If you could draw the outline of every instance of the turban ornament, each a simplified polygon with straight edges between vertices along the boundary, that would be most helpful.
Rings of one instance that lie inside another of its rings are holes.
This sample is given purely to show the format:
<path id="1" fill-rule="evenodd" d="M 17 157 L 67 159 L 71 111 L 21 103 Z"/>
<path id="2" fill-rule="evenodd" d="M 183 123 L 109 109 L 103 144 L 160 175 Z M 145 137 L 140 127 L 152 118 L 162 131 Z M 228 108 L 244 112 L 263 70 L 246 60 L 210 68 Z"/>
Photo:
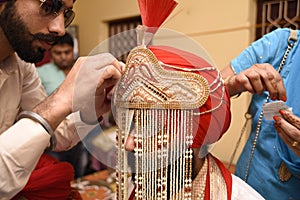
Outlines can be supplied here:
<path id="1" fill-rule="evenodd" d="M 137 32 L 138 46 L 131 50 L 127 59 L 124 74 L 115 88 L 114 104 L 116 109 L 115 119 L 118 127 L 117 134 L 117 199 L 130 199 L 134 195 L 135 199 L 192 199 L 192 176 L 193 148 L 200 148 L 216 142 L 228 128 L 230 120 L 230 110 L 229 98 L 218 70 L 203 59 L 191 53 L 168 46 L 150 46 L 149 44 L 158 29 L 178 3 L 172 0 L 139 0 L 139 5 L 144 26 L 137 26 Z M 134 136 L 135 147 L 133 153 L 125 150 L 126 141 L 130 135 Z M 130 193 L 128 182 L 133 172 L 134 176 L 134 193 Z"/>

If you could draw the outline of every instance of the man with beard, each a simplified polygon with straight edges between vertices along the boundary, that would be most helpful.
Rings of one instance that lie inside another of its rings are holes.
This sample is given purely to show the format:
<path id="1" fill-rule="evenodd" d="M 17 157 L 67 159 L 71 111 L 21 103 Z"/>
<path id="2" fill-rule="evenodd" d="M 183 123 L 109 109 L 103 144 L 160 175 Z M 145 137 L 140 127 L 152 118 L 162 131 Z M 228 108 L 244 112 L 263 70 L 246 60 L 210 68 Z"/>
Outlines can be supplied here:
<path id="1" fill-rule="evenodd" d="M 44 192 L 48 192 L 47 197 L 26 198 L 30 199 L 66 199 L 69 187 L 55 188 L 45 189 L 50 184 L 60 186 L 52 180 L 58 180 L 58 175 L 62 175 L 67 168 L 59 165 L 61 170 L 59 174 L 52 170 L 55 162 L 49 159 L 45 162 L 44 156 L 40 157 L 47 148 L 58 151 L 69 149 L 81 139 L 77 133 L 85 133 L 92 129 L 99 119 L 101 115 L 110 109 L 111 88 L 121 76 L 121 66 L 111 54 L 101 54 L 88 57 L 79 58 L 60 87 L 47 98 L 35 68 L 32 63 L 40 61 L 43 57 L 44 51 L 50 48 L 57 38 L 65 35 L 65 27 L 71 23 L 74 17 L 72 9 L 74 0 L 0 0 L 0 106 L 0 195 L 1 199 L 10 199 L 22 190 L 26 185 L 35 178 L 40 182 L 31 184 L 32 193 L 39 194 L 34 190 L 38 184 L 44 183 Z M 61 192 L 66 192 L 65 196 L 55 196 Z M 40 171 L 32 177 L 35 168 Z M 66 178 L 64 184 L 69 184 L 68 178 Z"/>

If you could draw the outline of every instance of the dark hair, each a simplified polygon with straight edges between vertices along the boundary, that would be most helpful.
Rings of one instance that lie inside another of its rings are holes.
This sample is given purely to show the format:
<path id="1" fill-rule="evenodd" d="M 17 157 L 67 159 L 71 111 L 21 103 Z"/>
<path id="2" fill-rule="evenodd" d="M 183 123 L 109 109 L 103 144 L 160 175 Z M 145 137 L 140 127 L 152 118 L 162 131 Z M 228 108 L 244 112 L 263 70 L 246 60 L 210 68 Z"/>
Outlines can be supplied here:
<path id="1" fill-rule="evenodd" d="M 67 44 L 73 47 L 74 47 L 74 42 L 72 36 L 68 33 L 66 32 L 64 36 L 60 37 L 56 42 L 54 42 L 52 46 L 58 45 Z"/>

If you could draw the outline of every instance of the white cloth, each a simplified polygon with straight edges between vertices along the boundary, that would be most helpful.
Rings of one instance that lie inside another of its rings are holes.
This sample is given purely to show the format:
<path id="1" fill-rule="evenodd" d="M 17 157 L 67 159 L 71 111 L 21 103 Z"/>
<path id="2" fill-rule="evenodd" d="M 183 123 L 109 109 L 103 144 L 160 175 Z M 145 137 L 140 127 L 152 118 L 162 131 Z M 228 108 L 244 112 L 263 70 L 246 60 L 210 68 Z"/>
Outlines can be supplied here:
<path id="1" fill-rule="evenodd" d="M 263 200 L 264 198 L 256 191 L 250 186 L 238 177 L 232 174 L 232 200 Z"/>

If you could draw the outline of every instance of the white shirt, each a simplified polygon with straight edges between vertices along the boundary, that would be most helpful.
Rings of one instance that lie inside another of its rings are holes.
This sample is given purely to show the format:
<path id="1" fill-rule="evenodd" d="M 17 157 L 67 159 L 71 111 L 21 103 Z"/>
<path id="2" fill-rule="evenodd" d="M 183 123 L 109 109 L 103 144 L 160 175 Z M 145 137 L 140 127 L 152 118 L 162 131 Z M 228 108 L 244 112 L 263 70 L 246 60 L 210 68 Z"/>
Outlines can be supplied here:
<path id="1" fill-rule="evenodd" d="M 29 119 L 23 119 L 15 123 L 16 117 L 21 110 L 31 110 L 46 97 L 46 95 L 34 65 L 24 62 L 15 53 L 0 63 L 0 152 L 0 199 L 7 199 L 11 198 L 16 194 L 23 189 L 27 182 L 41 155 L 49 144 L 50 136 L 41 125 Z M 59 125 L 55 132 L 57 143 L 55 150 L 60 151 L 68 149 L 75 145 L 80 139 L 74 127 L 76 123 L 76 130 L 83 129 L 91 130 L 92 126 L 87 126 L 80 121 L 79 115 L 71 115 Z"/>

